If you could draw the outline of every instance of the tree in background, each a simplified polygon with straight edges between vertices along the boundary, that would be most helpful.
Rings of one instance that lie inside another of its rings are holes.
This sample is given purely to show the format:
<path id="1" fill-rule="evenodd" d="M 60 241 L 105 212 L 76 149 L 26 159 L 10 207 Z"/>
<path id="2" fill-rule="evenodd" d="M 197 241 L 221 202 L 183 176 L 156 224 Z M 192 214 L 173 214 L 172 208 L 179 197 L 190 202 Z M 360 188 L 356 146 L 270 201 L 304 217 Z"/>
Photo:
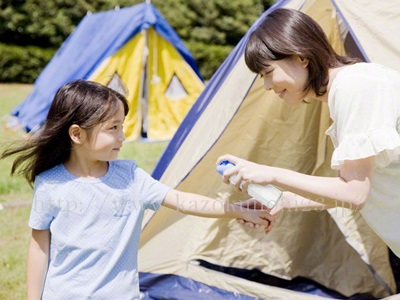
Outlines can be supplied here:
<path id="1" fill-rule="evenodd" d="M 63 42 L 71 33 L 87 12 L 96 12 L 111 9 L 117 6 L 124 7 L 144 2 L 137 0 L 98 0 L 94 1 L 82 0 L 0 0 L 0 70 L 0 82 L 33 82 L 40 72 Z M 161 12 L 185 43 L 199 64 L 201 72 L 206 79 L 210 78 L 226 57 L 247 31 L 253 22 L 272 4 L 275 0 L 152 0 L 153 5 Z"/>
<path id="2" fill-rule="evenodd" d="M 211 1 L 203 0 L 160 0 L 152 2 L 158 8 L 184 41 L 196 59 L 200 67 L 201 72 L 205 78 L 210 78 L 228 55 L 248 30 L 255 20 L 271 5 L 268 3 L 274 1 L 248 0 L 215 0 Z"/>

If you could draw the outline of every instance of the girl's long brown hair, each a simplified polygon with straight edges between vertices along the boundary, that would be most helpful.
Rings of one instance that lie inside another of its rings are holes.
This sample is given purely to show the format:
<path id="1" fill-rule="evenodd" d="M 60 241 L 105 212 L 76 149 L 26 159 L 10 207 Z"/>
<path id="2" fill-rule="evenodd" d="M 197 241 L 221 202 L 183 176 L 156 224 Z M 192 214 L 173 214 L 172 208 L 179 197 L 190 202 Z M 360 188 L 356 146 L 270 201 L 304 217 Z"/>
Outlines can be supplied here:
<path id="1" fill-rule="evenodd" d="M 304 91 L 306 93 L 312 89 L 318 97 L 326 93 L 326 87 L 328 83 L 328 72 L 330 68 L 356 63 L 361 60 L 339 55 L 334 51 L 321 27 L 309 16 L 299 11 L 291 9 L 278 8 L 265 16 L 259 25 L 251 34 L 245 48 L 245 63 L 252 72 L 259 73 L 267 67 L 270 60 L 279 60 L 292 57 L 296 55 L 303 59 L 308 59 L 308 68 L 309 76 Z"/>
<path id="2" fill-rule="evenodd" d="M 34 183 L 35 177 L 42 172 L 68 160 L 71 150 L 71 142 L 68 131 L 70 126 L 74 124 L 78 125 L 84 129 L 89 129 L 100 123 L 105 121 L 115 114 L 118 109 L 118 103 L 122 102 L 126 116 L 129 110 L 127 101 L 125 97 L 113 90 L 98 83 L 82 80 L 76 80 L 61 87 L 57 92 L 52 103 L 46 120 L 42 127 L 36 132 L 32 133 L 28 139 L 20 144 L 12 146 L 7 149 L 2 153 L 1 158 L 2 159 L 15 154 L 19 154 L 12 164 L 11 173 L 12 175 L 17 172 L 25 177 L 30 184 Z"/>

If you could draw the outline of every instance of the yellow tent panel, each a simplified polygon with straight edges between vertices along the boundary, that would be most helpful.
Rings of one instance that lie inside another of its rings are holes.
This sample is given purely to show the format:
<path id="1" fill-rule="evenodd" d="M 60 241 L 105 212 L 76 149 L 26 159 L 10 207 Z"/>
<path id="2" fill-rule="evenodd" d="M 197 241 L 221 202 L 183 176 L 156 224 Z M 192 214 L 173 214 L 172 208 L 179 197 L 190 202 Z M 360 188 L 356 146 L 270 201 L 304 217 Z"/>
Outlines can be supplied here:
<path id="1" fill-rule="evenodd" d="M 188 111 L 203 89 L 204 84 L 191 67 L 182 57 L 175 47 L 164 39 L 151 27 L 151 28 L 136 35 L 118 51 L 103 62 L 90 79 L 111 87 L 126 95 L 130 105 L 130 111 L 126 118 L 124 126 L 125 134 L 128 140 L 135 140 L 144 134 L 150 139 L 170 139 Z"/>
<path id="2" fill-rule="evenodd" d="M 92 80 L 103 84 L 104 85 L 108 85 L 112 82 L 113 78 L 119 78 L 119 83 L 124 85 L 121 87 L 126 89 L 125 91 L 120 90 L 121 93 L 125 93 L 130 106 L 130 111 L 126 118 L 124 126 L 125 135 L 131 139 L 135 139 L 139 137 L 140 131 L 141 110 L 139 109 L 139 96 L 141 76 L 143 60 L 143 49 L 145 45 L 145 37 L 143 34 L 139 34 L 131 39 L 128 43 L 112 56 L 105 60 L 89 80 Z"/>
<path id="3" fill-rule="evenodd" d="M 148 31 L 149 49 L 150 49 L 148 61 L 149 82 L 148 135 L 153 138 L 161 139 L 167 136 L 171 137 L 198 96 L 204 88 L 203 82 L 198 78 L 196 74 L 173 46 L 159 35 L 152 28 Z"/>

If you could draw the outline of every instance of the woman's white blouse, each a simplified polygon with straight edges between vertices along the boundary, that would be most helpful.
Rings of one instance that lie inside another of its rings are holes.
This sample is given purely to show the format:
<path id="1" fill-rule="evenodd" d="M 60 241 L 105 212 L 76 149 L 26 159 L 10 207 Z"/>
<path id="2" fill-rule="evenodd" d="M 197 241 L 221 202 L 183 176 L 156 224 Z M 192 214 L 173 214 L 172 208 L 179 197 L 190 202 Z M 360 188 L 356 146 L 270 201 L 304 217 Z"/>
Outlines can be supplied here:
<path id="1" fill-rule="evenodd" d="M 345 160 L 354 160 L 372 156 L 376 156 L 376 167 L 372 176 L 371 191 L 366 204 L 360 212 L 371 227 L 387 244 L 400 258 L 400 144 L 400 73 L 380 65 L 371 63 L 359 63 L 354 65 L 346 67 L 339 72 L 332 83 L 329 93 L 328 102 L 331 117 L 333 123 L 326 132 L 331 138 L 335 148 L 332 156 L 331 167 L 338 170 Z"/>

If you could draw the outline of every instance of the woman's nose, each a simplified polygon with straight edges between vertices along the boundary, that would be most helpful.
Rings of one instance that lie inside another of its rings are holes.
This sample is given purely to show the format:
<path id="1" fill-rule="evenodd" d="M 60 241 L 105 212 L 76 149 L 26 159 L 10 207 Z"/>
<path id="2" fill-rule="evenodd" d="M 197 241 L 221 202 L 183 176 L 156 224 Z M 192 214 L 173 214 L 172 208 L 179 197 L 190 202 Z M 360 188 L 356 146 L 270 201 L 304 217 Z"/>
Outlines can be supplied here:
<path id="1" fill-rule="evenodd" d="M 264 89 L 268 91 L 272 89 L 273 85 L 272 86 L 272 81 L 268 78 L 264 78 Z"/>

